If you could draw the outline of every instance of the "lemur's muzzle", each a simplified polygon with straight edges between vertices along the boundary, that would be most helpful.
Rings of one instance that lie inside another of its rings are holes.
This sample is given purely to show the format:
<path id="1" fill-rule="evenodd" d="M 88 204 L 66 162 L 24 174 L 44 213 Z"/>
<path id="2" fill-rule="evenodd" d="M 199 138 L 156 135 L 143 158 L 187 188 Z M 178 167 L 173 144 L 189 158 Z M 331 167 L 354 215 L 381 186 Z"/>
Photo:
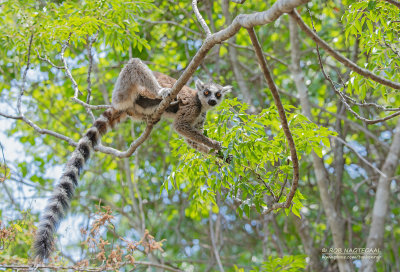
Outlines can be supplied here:
<path id="1" fill-rule="evenodd" d="M 209 100 L 208 103 L 209 105 L 214 106 L 217 104 L 216 100 Z"/>

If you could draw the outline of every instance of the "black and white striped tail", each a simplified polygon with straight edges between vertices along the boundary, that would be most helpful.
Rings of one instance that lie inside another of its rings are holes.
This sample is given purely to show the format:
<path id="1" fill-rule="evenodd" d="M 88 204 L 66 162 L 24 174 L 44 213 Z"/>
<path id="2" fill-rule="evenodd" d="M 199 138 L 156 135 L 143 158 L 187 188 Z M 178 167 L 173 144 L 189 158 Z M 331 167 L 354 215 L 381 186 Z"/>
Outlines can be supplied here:
<path id="1" fill-rule="evenodd" d="M 71 158 L 67 163 L 59 183 L 55 188 L 40 219 L 34 243 L 34 253 L 36 261 L 43 261 L 49 257 L 54 247 L 54 234 L 63 216 L 68 209 L 76 187 L 78 184 L 78 180 L 83 167 L 89 158 L 91 152 L 100 139 L 101 135 L 105 134 L 109 128 L 120 122 L 125 116 L 125 115 L 112 109 L 107 109 L 95 122 L 93 126 L 88 130 L 80 140 L 77 147 L 72 154 Z"/>

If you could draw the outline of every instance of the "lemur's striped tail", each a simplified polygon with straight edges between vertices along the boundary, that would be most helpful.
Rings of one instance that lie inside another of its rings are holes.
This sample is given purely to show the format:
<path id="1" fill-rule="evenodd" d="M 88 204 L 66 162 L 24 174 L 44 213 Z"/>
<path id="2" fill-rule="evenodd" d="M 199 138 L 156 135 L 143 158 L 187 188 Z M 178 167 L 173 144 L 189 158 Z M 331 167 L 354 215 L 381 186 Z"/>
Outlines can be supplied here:
<path id="1" fill-rule="evenodd" d="M 93 148 L 98 144 L 100 137 L 117 124 L 123 121 L 126 117 L 126 113 L 118 111 L 110 107 L 96 120 L 94 124 L 84 135 L 79 141 L 77 147 L 68 161 L 58 184 L 55 189 L 44 210 L 39 223 L 34 243 L 34 253 L 36 261 L 43 261 L 49 257 L 54 247 L 54 234 L 63 216 L 68 209 L 76 187 L 78 184 L 78 179 L 81 171 L 85 163 L 88 159 Z"/>

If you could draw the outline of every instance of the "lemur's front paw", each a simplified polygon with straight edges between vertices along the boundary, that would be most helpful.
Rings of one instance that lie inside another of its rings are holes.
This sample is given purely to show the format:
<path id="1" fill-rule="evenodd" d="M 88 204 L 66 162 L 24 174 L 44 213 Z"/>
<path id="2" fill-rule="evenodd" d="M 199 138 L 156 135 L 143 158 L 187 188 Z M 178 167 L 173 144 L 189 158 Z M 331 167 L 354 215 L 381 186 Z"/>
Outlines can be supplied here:
<path id="1" fill-rule="evenodd" d="M 163 99 L 164 99 L 169 96 L 171 92 L 171 88 L 162 88 L 159 90 L 159 94 L 162 98 Z"/>

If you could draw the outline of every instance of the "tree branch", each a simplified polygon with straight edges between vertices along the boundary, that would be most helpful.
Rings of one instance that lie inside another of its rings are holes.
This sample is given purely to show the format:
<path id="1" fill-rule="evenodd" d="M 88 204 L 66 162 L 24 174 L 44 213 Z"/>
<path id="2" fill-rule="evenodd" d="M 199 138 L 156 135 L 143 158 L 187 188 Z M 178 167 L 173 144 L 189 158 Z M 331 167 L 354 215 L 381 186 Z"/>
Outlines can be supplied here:
<path id="1" fill-rule="evenodd" d="M 291 187 L 290 191 L 287 196 L 285 203 L 276 203 L 266 211 L 263 213 L 265 214 L 279 208 L 286 208 L 290 207 L 290 206 L 298 185 L 299 175 L 299 169 L 298 158 L 294 141 L 292 135 L 290 131 L 285 112 L 284 108 L 280 99 L 279 93 L 277 88 L 273 80 L 272 76 L 265 59 L 262 53 L 262 49 L 253 28 L 248 28 L 247 30 L 251 39 L 253 45 L 262 71 L 267 82 L 269 88 L 276 104 L 282 127 L 289 146 L 291 156 L 291 160 L 293 164 L 293 178 Z"/>
<path id="2" fill-rule="evenodd" d="M 93 38 L 87 37 L 87 53 L 89 61 L 89 66 L 87 74 L 87 85 L 88 83 L 87 90 L 87 94 L 86 103 L 89 104 L 90 104 L 91 95 L 92 91 L 91 82 L 91 75 L 93 63 L 92 46 L 95 41 L 96 41 L 98 35 L 98 31 L 95 36 Z M 94 117 L 93 113 L 90 108 L 86 107 L 86 110 L 89 115 L 92 119 L 93 123 L 95 121 L 95 117 Z"/>
<path id="3" fill-rule="evenodd" d="M 22 97 L 25 91 L 25 87 L 27 72 L 29 70 L 30 64 L 30 58 L 32 45 L 33 39 L 34 34 L 32 33 L 29 40 L 28 50 L 27 57 L 27 62 L 26 67 L 23 74 L 20 87 L 20 91 L 18 95 L 17 104 L 17 108 L 18 112 L 22 117 L 23 115 L 23 113 L 21 109 L 21 105 Z"/>
<path id="4" fill-rule="evenodd" d="M 396 89 L 400 89 L 400 83 L 394 82 L 379 76 L 366 69 L 360 67 L 349 59 L 342 55 L 331 47 L 323 40 L 311 29 L 307 26 L 300 16 L 296 10 L 294 10 L 288 14 L 293 17 L 302 30 L 317 44 L 327 51 L 330 55 L 347 67 L 353 71 L 365 77 L 382 84 L 389 87 Z"/>
<path id="5" fill-rule="evenodd" d="M 387 176 L 383 173 L 376 167 L 372 164 L 365 158 L 358 153 L 354 148 L 345 141 L 339 137 L 333 136 L 328 136 L 332 139 L 334 139 L 340 142 L 346 146 L 358 156 L 363 162 L 369 166 L 375 171 L 382 176 L 386 178 Z"/>
<path id="6" fill-rule="evenodd" d="M 213 226 L 212 217 L 212 213 L 210 210 L 209 215 L 209 226 L 210 234 L 211 244 L 215 259 L 216 259 L 218 265 L 219 271 L 223 272 L 225 271 L 222 264 L 218 250 L 216 243 L 216 240 Z"/>
<path id="7" fill-rule="evenodd" d="M 199 11 L 197 5 L 197 0 L 192 0 L 192 6 L 195 14 L 197 18 L 197 19 L 205 32 L 207 37 L 211 35 L 211 32 L 209 28 Z"/>
<path id="8" fill-rule="evenodd" d="M 137 17 L 137 19 L 138 19 L 151 24 L 170 24 L 181 28 L 187 31 L 199 36 L 203 36 L 203 34 L 199 32 L 193 30 L 185 26 L 183 26 L 178 23 L 174 21 L 168 21 L 170 20 L 162 21 L 154 21 L 141 17 Z"/>
<path id="9" fill-rule="evenodd" d="M 68 78 L 71 80 L 73 89 L 74 89 L 74 97 L 72 98 L 71 99 L 79 104 L 83 106 L 87 109 L 106 109 L 112 107 L 109 105 L 90 105 L 78 99 L 78 94 L 82 94 L 79 88 L 77 83 L 73 77 L 66 61 L 64 55 L 66 49 L 69 45 L 69 41 L 72 34 L 73 33 L 70 33 L 66 42 L 63 44 L 61 52 L 61 58 L 64 65 L 65 72 Z"/>
<path id="10" fill-rule="evenodd" d="M 351 98 L 336 88 L 335 84 L 332 80 L 330 76 L 326 74 L 322 61 L 319 49 L 318 43 L 316 43 L 316 49 L 319 63 L 321 70 L 322 73 L 326 80 L 328 80 L 333 88 L 334 91 L 338 94 L 340 99 L 347 110 L 353 114 L 356 118 L 365 122 L 368 124 L 373 124 L 386 121 L 399 115 L 400 115 L 400 111 L 397 111 L 397 112 L 383 118 L 379 119 L 372 120 L 365 118 L 361 116 L 352 109 L 351 108 L 347 101 L 348 100 L 350 100 L 350 103 L 356 104 L 355 100 Z M 316 31 L 313 23 L 311 19 L 313 30 L 315 33 Z M 379 106 L 373 103 L 371 103 L 377 106 Z"/>

